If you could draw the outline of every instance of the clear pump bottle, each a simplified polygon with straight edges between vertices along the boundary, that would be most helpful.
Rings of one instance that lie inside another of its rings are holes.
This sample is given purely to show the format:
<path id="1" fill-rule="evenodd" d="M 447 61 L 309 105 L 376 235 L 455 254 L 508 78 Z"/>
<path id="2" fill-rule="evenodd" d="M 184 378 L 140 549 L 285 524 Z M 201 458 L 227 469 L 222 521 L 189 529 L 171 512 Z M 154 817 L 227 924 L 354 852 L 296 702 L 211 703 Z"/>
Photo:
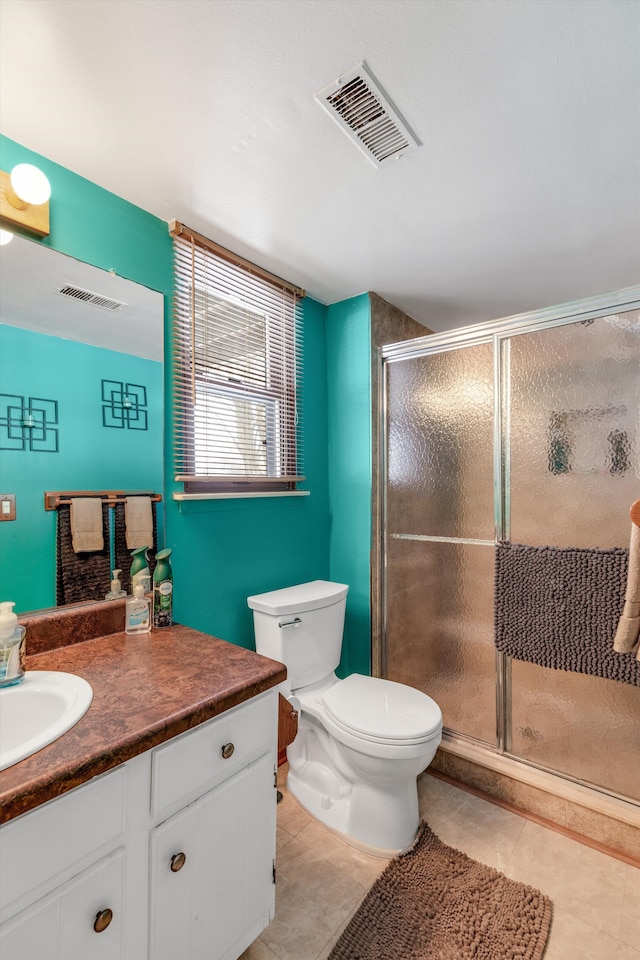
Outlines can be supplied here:
<path id="1" fill-rule="evenodd" d="M 120 579 L 121 570 L 115 568 L 112 572 L 111 588 L 104 598 L 107 600 L 111 600 L 120 598 L 126 596 L 126 592 L 122 588 Z"/>
<path id="2" fill-rule="evenodd" d="M 125 630 L 126 634 L 133 635 L 151 632 L 151 602 L 144 594 L 144 586 L 142 582 L 137 582 L 133 589 L 133 596 L 128 599 L 126 603 L 126 617 Z"/>
<path id="3" fill-rule="evenodd" d="M 26 628 L 18 624 L 17 616 L 12 612 L 14 602 L 1 602 L 0 607 L 0 687 L 15 685 L 23 679 L 25 671 L 25 640 Z"/>

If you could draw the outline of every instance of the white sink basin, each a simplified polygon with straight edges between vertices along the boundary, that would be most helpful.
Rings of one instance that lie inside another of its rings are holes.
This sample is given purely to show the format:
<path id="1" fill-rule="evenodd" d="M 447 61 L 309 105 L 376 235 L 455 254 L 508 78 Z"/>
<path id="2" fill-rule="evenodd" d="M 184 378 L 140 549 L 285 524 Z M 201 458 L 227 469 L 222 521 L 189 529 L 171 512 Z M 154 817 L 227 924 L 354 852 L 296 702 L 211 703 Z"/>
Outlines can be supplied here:
<path id="1" fill-rule="evenodd" d="M 53 671 L 27 671 L 22 681 L 17 685 L 0 688 L 0 770 L 10 766 L 38 751 L 64 734 L 82 717 L 91 704 L 93 693 L 90 683 L 79 677 L 68 673 Z"/>

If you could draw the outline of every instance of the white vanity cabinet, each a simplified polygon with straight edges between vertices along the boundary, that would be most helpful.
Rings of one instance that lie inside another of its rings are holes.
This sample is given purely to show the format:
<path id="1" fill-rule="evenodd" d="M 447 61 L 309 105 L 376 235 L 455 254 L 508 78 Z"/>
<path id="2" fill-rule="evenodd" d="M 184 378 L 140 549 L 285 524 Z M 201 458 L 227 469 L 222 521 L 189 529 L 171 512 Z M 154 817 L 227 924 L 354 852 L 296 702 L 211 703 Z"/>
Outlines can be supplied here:
<path id="1" fill-rule="evenodd" d="M 151 810 L 160 823 L 150 832 L 150 928 L 149 957 L 153 960 L 235 960 L 269 922 L 276 906 L 274 889 L 276 808 L 277 693 L 273 690 L 153 751 Z"/>
<path id="2" fill-rule="evenodd" d="M 182 960 L 235 960 L 272 919 L 275 902 L 274 884 L 277 727 L 277 691 L 269 690 L 48 803 L 0 827 L 0 953 L 2 960 Z"/>
<path id="3" fill-rule="evenodd" d="M 263 757 L 251 767 L 237 774 L 153 830 L 150 842 L 151 885 L 150 946 L 149 956 L 156 960 L 220 960 L 237 957 L 269 922 L 273 893 L 273 802 L 274 784 L 273 765 L 270 757 Z"/>
<path id="4" fill-rule="evenodd" d="M 124 838 L 126 811 L 126 769 L 124 765 L 0 827 L 0 945 L 0 957 L 4 960 L 107 960 L 124 955 Z"/>
<path id="5" fill-rule="evenodd" d="M 55 890 L 51 895 L 40 900 L 0 927 L 0 957 L 4 960 L 109 960 L 124 956 L 123 896 L 124 890 L 124 849 L 119 849 Z"/>

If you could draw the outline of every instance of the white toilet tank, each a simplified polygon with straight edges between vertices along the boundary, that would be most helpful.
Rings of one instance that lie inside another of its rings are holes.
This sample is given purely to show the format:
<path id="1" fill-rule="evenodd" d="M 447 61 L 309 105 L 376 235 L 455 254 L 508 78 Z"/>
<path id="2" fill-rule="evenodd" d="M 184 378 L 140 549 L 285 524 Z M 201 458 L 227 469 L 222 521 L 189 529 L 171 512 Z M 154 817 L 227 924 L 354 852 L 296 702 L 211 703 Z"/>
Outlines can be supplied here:
<path id="1" fill-rule="evenodd" d="M 321 680 L 335 670 L 340 660 L 348 585 L 319 580 L 248 597 L 248 605 L 253 611 L 256 648 L 257 652 L 285 664 L 288 670 L 287 687 L 293 690 Z"/>

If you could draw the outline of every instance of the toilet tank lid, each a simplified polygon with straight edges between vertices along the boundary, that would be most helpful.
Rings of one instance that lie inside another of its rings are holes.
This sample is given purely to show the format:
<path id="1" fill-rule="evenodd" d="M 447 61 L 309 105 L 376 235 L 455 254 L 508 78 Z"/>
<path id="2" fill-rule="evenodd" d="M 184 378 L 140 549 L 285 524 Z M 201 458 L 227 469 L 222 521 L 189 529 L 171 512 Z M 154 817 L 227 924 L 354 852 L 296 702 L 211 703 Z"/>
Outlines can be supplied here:
<path id="1" fill-rule="evenodd" d="M 336 603 L 346 597 L 348 590 L 348 585 L 322 580 L 317 580 L 289 587 L 248 597 L 247 602 L 251 609 L 276 616 L 286 614 L 303 612 L 322 608 Z"/>

